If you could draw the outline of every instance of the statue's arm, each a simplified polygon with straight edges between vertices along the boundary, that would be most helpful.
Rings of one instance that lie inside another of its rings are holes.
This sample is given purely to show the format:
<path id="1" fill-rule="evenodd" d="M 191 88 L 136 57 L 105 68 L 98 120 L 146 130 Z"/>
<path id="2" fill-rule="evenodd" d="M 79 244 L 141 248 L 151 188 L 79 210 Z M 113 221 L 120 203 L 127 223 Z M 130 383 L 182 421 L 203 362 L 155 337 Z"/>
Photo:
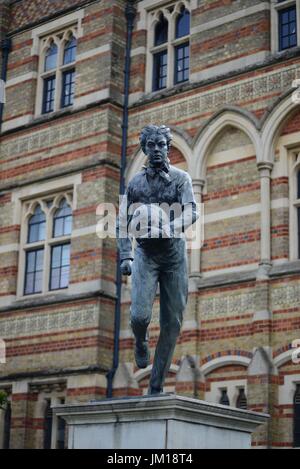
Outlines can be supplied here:
<path id="1" fill-rule="evenodd" d="M 200 216 L 198 212 L 193 190 L 191 178 L 187 172 L 186 175 L 179 188 L 180 190 L 181 198 L 180 202 L 181 202 L 183 214 L 174 219 L 173 224 L 174 236 L 179 235 L 183 232 L 197 220 Z"/>
<path id="2" fill-rule="evenodd" d="M 116 232 L 117 242 L 120 253 L 121 270 L 124 275 L 131 275 L 131 264 L 133 260 L 132 245 L 132 240 L 129 233 L 128 229 L 128 225 L 130 220 L 129 209 L 131 202 L 131 191 L 129 186 L 124 196 L 122 197 L 119 209 L 119 214 L 116 221 Z"/>

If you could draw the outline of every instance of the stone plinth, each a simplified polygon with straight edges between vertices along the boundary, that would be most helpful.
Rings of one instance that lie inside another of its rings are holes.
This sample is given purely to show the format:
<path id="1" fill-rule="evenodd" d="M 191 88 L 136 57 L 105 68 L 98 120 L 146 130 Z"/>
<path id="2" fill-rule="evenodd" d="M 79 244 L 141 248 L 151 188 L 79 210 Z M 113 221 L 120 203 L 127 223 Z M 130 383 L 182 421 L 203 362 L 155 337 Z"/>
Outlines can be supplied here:
<path id="1" fill-rule="evenodd" d="M 172 394 L 163 394 L 158 397 L 149 396 L 106 400 L 84 404 L 63 405 L 53 408 L 55 415 L 65 419 L 69 428 L 68 449 L 171 449 L 240 448 L 245 449 L 251 447 L 251 433 L 268 420 L 268 415 L 254 412 L 247 411 Z"/>

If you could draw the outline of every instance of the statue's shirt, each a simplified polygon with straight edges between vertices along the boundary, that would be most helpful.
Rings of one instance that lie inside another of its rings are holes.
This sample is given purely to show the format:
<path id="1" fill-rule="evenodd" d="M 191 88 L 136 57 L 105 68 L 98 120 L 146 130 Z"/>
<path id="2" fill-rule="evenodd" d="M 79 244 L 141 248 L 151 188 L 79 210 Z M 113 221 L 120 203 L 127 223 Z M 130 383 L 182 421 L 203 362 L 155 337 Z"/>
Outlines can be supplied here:
<path id="1" fill-rule="evenodd" d="M 118 220 L 117 229 L 118 242 L 120 250 L 120 259 L 133 259 L 132 252 L 132 245 L 130 237 L 119 237 L 119 228 L 121 213 L 124 221 L 124 215 L 126 212 L 126 221 L 127 227 L 131 220 L 130 211 L 131 204 L 160 204 L 164 203 L 171 205 L 178 202 L 182 207 L 188 204 L 192 204 L 193 210 L 195 214 L 192 223 L 197 219 L 196 208 L 196 203 L 194 197 L 191 178 L 188 173 L 169 164 L 168 170 L 156 170 L 150 167 L 145 167 L 131 179 L 128 185 L 125 202 L 126 206 L 122 203 L 120 207 L 120 215 Z"/>

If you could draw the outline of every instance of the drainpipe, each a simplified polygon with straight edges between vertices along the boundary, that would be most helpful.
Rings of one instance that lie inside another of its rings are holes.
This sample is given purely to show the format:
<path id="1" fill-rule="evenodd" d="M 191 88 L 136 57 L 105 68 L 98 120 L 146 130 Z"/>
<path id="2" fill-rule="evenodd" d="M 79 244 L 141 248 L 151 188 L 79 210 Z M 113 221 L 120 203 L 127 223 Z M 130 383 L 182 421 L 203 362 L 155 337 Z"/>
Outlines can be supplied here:
<path id="1" fill-rule="evenodd" d="M 11 39 L 9 38 L 5 38 L 7 39 L 2 40 L 0 44 L 0 46 L 2 53 L 2 60 L 1 77 L 0 77 L 3 83 L 5 84 L 7 77 L 7 69 L 8 59 L 9 53 L 11 49 Z M 4 107 L 4 102 L 0 102 L 0 133 L 1 131 L 2 123 Z"/>
<path id="2" fill-rule="evenodd" d="M 131 51 L 132 35 L 134 20 L 136 15 L 135 0 L 128 0 L 125 10 L 125 15 L 127 22 L 127 33 L 125 59 L 124 80 L 124 101 L 123 110 L 122 133 L 121 163 L 120 174 L 120 183 L 119 192 L 121 196 L 125 193 L 125 179 L 126 159 L 128 130 L 128 102 L 129 94 L 130 72 L 131 59 L 130 55 Z M 112 367 L 107 374 L 107 398 L 111 398 L 113 389 L 113 379 L 119 364 L 119 340 L 120 330 L 121 308 L 121 299 L 122 277 L 120 266 L 120 253 L 118 249 L 117 255 L 116 274 L 116 295 L 114 332 L 113 366 Z"/>

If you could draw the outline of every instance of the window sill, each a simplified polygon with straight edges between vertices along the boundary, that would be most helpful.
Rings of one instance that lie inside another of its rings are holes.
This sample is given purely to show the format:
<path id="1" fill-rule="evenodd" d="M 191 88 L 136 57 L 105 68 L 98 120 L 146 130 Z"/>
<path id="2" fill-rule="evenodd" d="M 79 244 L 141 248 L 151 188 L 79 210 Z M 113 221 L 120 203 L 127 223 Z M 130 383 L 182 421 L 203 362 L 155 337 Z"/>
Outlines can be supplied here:
<path id="1" fill-rule="evenodd" d="M 26 297 L 19 297 L 7 306 L 0 308 L 0 313 L 4 312 L 20 310 L 25 310 L 27 309 L 31 312 L 34 307 L 49 306 L 54 304 L 67 303 L 67 302 L 80 300 L 88 298 L 97 298 L 101 295 L 114 300 L 116 299 L 115 295 L 109 295 L 103 291 L 99 290 L 91 292 L 83 293 L 76 294 L 67 292 L 65 291 L 54 294 L 44 294 L 34 295 Z"/>
<path id="2" fill-rule="evenodd" d="M 181 83 L 175 84 L 173 86 L 154 91 L 148 92 L 143 93 L 143 96 L 137 100 L 134 104 L 139 104 L 139 101 L 150 101 L 174 95 L 176 93 L 183 92 L 189 89 L 192 83 L 188 80 Z"/>
<path id="3" fill-rule="evenodd" d="M 26 303 L 34 304 L 36 298 L 39 301 L 43 299 L 48 300 L 54 297 L 58 299 L 58 296 L 64 296 L 67 294 L 68 288 L 67 286 L 66 288 L 62 288 L 57 290 L 53 290 L 42 293 L 31 294 L 19 296 L 16 299 L 15 304 Z"/>

